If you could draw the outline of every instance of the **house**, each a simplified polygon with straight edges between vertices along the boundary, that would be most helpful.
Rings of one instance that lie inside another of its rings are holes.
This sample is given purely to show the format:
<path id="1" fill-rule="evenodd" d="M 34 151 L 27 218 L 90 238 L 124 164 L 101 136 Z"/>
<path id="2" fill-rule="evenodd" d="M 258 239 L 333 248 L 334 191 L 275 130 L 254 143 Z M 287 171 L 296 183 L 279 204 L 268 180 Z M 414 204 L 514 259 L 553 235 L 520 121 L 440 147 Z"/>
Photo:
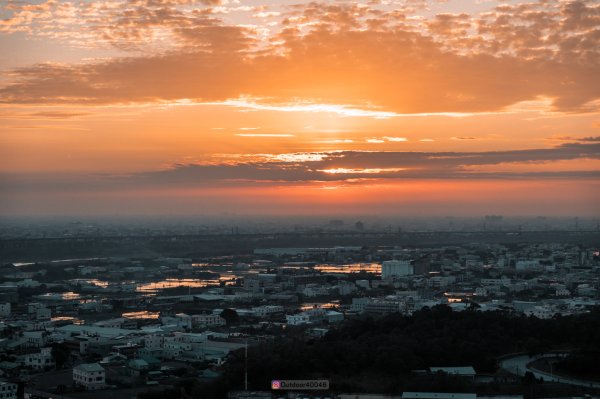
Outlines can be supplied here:
<path id="1" fill-rule="evenodd" d="M 15 383 L 8 382 L 4 381 L 0 381 L 0 399 L 17 399 L 17 384 Z"/>
<path id="2" fill-rule="evenodd" d="M 9 302 L 5 303 L 0 304 L 0 317 L 9 317 L 11 314 L 11 303 Z"/>
<path id="3" fill-rule="evenodd" d="M 41 348 L 40 353 L 33 353 L 25 355 L 25 359 L 24 360 L 25 366 L 41 370 L 47 367 L 51 367 L 55 364 L 53 360 L 52 353 L 52 348 L 49 347 Z"/>
<path id="4" fill-rule="evenodd" d="M 226 324 L 226 320 L 219 315 L 207 314 L 202 314 L 198 315 L 192 315 L 191 318 L 192 327 L 198 328 L 202 328 L 216 326 L 222 326 Z"/>
<path id="5" fill-rule="evenodd" d="M 93 326 L 100 327 L 108 328 L 123 329 L 137 329 L 137 323 L 134 319 L 120 318 L 116 318 L 99 321 L 93 324 Z"/>
<path id="6" fill-rule="evenodd" d="M 301 314 L 290 315 L 286 315 L 286 320 L 287 324 L 292 325 L 300 325 L 309 323 L 309 316 L 301 313 Z"/>
<path id="7" fill-rule="evenodd" d="M 326 315 L 327 321 L 331 323 L 340 322 L 344 320 L 344 315 L 343 313 L 331 310 L 332 311 L 327 311 Z"/>
<path id="8" fill-rule="evenodd" d="M 26 346 L 29 347 L 39 348 L 43 347 L 46 343 L 46 331 L 24 331 L 23 336 L 26 340 Z"/>
<path id="9" fill-rule="evenodd" d="M 316 284 L 309 284 L 302 290 L 302 294 L 307 297 L 311 297 L 326 296 L 330 294 L 330 291 L 329 287 L 323 286 Z"/>
<path id="10" fill-rule="evenodd" d="M 263 305 L 265 306 L 253 307 L 252 310 L 254 316 L 264 318 L 262 317 L 267 317 L 273 315 L 282 314 L 284 311 L 284 307 L 280 305 Z"/>
<path id="11" fill-rule="evenodd" d="M 105 388 L 105 379 L 106 373 L 104 368 L 97 363 L 79 364 L 73 368 L 73 381 L 75 385 L 81 386 L 88 390 L 93 390 Z"/>
<path id="12" fill-rule="evenodd" d="M 141 376 L 147 374 L 149 370 L 149 366 L 148 362 L 143 359 L 137 358 L 133 359 L 128 362 L 128 366 L 130 375 L 135 376 Z"/>

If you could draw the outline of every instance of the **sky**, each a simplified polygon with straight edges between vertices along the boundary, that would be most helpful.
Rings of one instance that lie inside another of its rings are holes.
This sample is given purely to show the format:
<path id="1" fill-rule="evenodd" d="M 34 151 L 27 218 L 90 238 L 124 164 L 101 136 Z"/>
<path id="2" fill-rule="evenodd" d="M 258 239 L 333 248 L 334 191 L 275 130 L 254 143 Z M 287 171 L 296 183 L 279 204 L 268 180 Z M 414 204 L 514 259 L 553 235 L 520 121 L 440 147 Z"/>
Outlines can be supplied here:
<path id="1" fill-rule="evenodd" d="M 600 5 L 597 1 L 393 0 L 341 1 L 195 0 L 6 0 L 0 3 L 0 215 L 95 215 L 184 214 L 325 215 L 474 216 L 490 214 L 565 216 L 600 216 Z"/>

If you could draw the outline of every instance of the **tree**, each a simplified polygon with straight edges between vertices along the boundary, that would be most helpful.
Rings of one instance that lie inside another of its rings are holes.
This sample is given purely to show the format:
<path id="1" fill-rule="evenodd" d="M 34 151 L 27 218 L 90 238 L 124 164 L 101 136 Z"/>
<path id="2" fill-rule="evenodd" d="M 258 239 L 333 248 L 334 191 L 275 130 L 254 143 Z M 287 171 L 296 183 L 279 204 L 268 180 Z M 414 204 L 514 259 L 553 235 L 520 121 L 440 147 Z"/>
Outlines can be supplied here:
<path id="1" fill-rule="evenodd" d="M 51 353 L 54 360 L 56 364 L 57 369 L 62 368 L 69 359 L 71 351 L 69 347 L 64 343 L 55 343 L 52 347 Z"/>
<path id="2" fill-rule="evenodd" d="M 225 308 L 221 313 L 220 316 L 224 318 L 228 324 L 237 321 L 239 318 L 239 316 L 235 310 L 229 308 Z"/>

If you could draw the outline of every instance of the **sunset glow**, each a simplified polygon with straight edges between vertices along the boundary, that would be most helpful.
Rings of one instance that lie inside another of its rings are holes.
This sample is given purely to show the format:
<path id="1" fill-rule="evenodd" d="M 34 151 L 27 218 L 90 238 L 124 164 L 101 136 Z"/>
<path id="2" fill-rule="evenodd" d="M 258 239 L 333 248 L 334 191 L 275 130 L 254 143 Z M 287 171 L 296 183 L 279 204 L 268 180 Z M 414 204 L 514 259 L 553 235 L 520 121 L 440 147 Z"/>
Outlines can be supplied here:
<path id="1" fill-rule="evenodd" d="M 438 1 L 391 0 L 387 1 L 154 0 L 8 1 L 0 4 L 0 188 L 1 215 L 57 214 L 200 214 L 223 211 L 244 214 L 454 214 L 599 215 L 600 184 L 600 4 L 594 0 Z"/>

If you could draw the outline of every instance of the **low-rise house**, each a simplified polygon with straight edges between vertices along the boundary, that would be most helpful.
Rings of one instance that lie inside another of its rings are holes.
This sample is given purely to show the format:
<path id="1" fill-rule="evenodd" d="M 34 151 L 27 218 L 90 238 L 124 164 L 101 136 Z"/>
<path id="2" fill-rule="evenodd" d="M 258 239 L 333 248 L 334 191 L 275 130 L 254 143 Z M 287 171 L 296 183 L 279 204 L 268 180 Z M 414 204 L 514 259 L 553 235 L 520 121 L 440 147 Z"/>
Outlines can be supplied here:
<path id="1" fill-rule="evenodd" d="M 252 309 L 254 316 L 259 317 L 265 317 L 273 315 L 280 314 L 284 312 L 284 307 L 279 305 L 264 305 L 266 306 L 261 306 L 252 308 Z"/>
<path id="2" fill-rule="evenodd" d="M 73 381 L 75 385 L 81 386 L 88 390 L 93 390 L 105 388 L 105 381 L 106 373 L 104 368 L 97 363 L 89 363 L 87 364 L 82 364 L 78 365 L 73 368 Z"/>
<path id="3" fill-rule="evenodd" d="M 130 375 L 135 376 L 141 376 L 147 374 L 149 370 L 149 366 L 148 362 L 143 359 L 137 358 L 133 359 L 128 362 L 128 370 Z"/>
<path id="4" fill-rule="evenodd" d="M 43 347 L 46 343 L 46 331 L 24 331 L 23 336 L 26 340 L 26 346 L 28 347 L 39 348 Z"/>
<path id="5" fill-rule="evenodd" d="M 300 314 L 290 315 L 286 315 L 286 320 L 287 324 L 292 325 L 299 325 L 306 324 L 310 323 L 309 316 L 305 314 L 301 313 Z"/>
<path id="6" fill-rule="evenodd" d="M 17 399 L 17 384 L 15 383 L 4 381 L 0 381 L 0 399 Z"/>
<path id="7" fill-rule="evenodd" d="M 100 321 L 93 324 L 93 326 L 108 328 L 127 329 L 137 329 L 137 323 L 135 320 L 126 318 L 115 318 L 113 319 L 109 319 Z"/>
<path id="8" fill-rule="evenodd" d="M 48 367 L 52 367 L 55 365 L 52 354 L 52 348 L 48 347 L 44 347 L 46 348 L 41 348 L 40 352 L 24 355 L 24 363 L 26 367 L 30 367 L 38 370 L 42 370 Z"/>
<path id="9" fill-rule="evenodd" d="M 311 297 L 326 296 L 330 294 L 330 290 L 329 287 L 316 284 L 309 284 L 302 290 L 302 294 L 307 297 Z"/>
<path id="10" fill-rule="evenodd" d="M 226 320 L 219 315 L 209 314 L 203 314 L 199 315 L 191 315 L 191 321 L 192 327 L 197 328 L 201 328 L 217 326 L 223 326 L 226 324 Z"/>
<path id="11" fill-rule="evenodd" d="M 9 317 L 11 314 L 11 303 L 9 302 L 5 303 L 0 304 L 0 317 Z"/>
<path id="12" fill-rule="evenodd" d="M 331 310 L 332 311 L 327 311 L 326 316 L 327 321 L 331 323 L 333 323 L 340 322 L 344 320 L 344 315 L 343 313 Z"/>

